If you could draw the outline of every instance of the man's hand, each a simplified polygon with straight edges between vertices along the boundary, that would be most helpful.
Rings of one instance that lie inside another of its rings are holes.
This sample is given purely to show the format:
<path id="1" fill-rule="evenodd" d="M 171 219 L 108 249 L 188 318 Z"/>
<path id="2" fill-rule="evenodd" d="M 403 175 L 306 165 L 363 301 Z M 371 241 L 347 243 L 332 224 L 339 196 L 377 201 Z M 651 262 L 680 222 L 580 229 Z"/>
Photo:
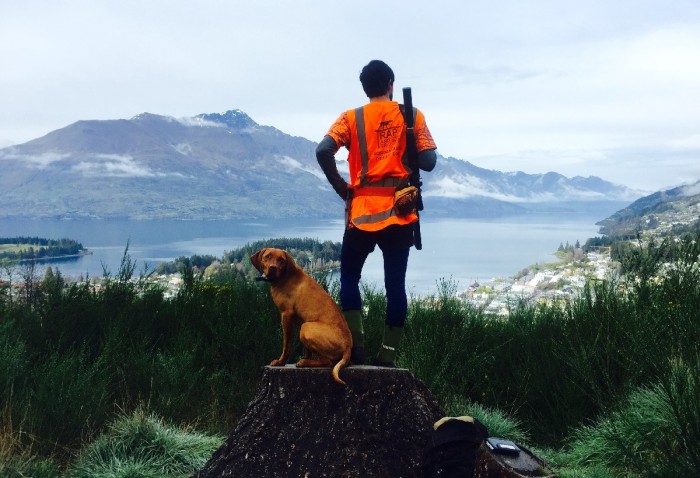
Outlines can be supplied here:
<path id="1" fill-rule="evenodd" d="M 339 148 L 331 136 L 325 136 L 316 149 L 316 154 L 317 160 L 327 179 L 337 194 L 338 194 L 344 202 L 347 198 L 348 184 L 339 174 L 335 160 L 335 154 Z"/>

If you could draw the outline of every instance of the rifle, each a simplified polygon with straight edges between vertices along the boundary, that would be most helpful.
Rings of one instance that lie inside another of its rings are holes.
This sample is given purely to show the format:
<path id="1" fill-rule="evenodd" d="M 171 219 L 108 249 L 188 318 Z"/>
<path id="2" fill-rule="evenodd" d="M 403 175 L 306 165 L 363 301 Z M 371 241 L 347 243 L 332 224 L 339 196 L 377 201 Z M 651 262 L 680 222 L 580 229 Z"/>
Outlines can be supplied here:
<path id="1" fill-rule="evenodd" d="M 404 111 L 404 117 L 407 129 L 406 134 L 406 143 L 408 162 L 411 171 L 409 177 L 409 184 L 417 188 L 416 206 L 416 214 L 419 220 L 414 223 L 414 245 L 417 250 L 422 250 L 422 240 L 421 236 L 419 211 L 423 211 L 423 204 L 421 191 L 422 181 L 421 181 L 416 149 L 414 127 L 414 112 L 412 102 L 412 95 L 410 87 L 403 87 Z"/>

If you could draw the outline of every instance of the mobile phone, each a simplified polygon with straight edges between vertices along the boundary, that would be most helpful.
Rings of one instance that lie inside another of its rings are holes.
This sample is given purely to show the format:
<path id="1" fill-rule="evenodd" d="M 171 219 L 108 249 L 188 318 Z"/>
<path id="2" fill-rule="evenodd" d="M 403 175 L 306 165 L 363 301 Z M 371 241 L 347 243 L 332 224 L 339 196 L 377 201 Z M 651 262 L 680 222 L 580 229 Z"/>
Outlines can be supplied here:
<path id="1" fill-rule="evenodd" d="M 502 454 L 517 456 L 520 452 L 520 448 L 513 442 L 511 441 L 493 437 L 489 437 L 486 441 L 486 445 L 492 452 Z"/>

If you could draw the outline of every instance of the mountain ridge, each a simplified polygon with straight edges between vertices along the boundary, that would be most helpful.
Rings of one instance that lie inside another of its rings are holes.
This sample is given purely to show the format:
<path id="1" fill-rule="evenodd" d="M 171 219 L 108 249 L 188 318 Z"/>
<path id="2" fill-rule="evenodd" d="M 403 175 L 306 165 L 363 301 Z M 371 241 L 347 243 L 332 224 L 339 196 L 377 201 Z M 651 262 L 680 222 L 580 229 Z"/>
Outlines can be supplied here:
<path id="1" fill-rule="evenodd" d="M 632 236 L 642 233 L 649 232 L 655 235 L 665 235 L 688 230 L 697 229 L 700 224 L 700 181 L 656 192 L 638 199 L 629 205 L 597 223 L 601 228 L 601 233 L 610 236 Z"/>
<path id="2" fill-rule="evenodd" d="M 241 110 L 234 109 L 221 113 L 208 113 L 182 119 L 143 112 L 129 119 L 81 120 L 25 143 L 0 149 L 0 164 L 7 173 L 0 176 L 0 217 L 119 218 L 143 219 L 164 218 L 193 219 L 253 219 L 267 217 L 336 218 L 342 214 L 343 204 L 328 184 L 315 158 L 316 143 L 307 139 L 289 135 L 271 126 L 260 125 Z M 456 158 L 439 156 L 435 171 L 424 174 L 423 192 L 427 211 L 435 216 L 484 217 L 566 210 L 576 212 L 590 209 L 612 212 L 640 196 L 638 192 L 594 176 L 569 178 L 554 172 L 535 174 L 489 170 Z M 339 161 L 339 170 L 347 176 L 347 162 Z"/>

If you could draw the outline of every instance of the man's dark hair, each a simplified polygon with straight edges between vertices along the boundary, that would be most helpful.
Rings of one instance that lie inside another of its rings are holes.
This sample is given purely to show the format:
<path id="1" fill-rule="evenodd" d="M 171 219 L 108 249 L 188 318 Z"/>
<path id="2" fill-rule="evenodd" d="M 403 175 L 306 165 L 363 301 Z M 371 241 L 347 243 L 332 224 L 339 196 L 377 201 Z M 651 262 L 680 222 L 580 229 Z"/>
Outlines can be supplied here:
<path id="1" fill-rule="evenodd" d="M 371 60 L 362 70 L 359 77 L 366 95 L 370 98 L 381 96 L 387 93 L 389 86 L 389 82 L 393 83 L 395 78 L 392 70 L 387 64 L 380 60 Z"/>

